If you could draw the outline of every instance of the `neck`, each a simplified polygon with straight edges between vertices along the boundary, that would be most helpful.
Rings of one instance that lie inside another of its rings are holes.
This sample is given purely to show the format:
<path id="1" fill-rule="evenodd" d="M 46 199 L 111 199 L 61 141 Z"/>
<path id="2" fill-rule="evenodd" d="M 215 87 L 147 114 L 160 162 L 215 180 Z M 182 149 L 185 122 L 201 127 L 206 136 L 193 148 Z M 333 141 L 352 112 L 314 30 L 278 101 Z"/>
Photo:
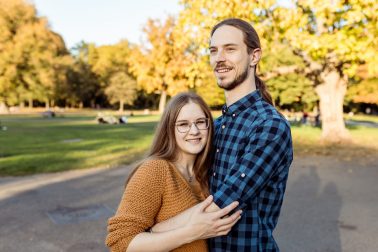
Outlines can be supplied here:
<path id="1" fill-rule="evenodd" d="M 225 90 L 225 95 L 227 107 L 228 107 L 245 96 L 256 90 L 255 77 L 255 76 L 252 70 L 246 79 L 246 80 L 232 90 Z"/>
<path id="2" fill-rule="evenodd" d="M 189 155 L 181 154 L 175 163 L 178 164 L 180 170 L 183 169 L 185 169 L 182 171 L 185 175 L 187 172 L 189 176 L 193 175 L 193 168 L 196 157 L 196 155 Z"/>

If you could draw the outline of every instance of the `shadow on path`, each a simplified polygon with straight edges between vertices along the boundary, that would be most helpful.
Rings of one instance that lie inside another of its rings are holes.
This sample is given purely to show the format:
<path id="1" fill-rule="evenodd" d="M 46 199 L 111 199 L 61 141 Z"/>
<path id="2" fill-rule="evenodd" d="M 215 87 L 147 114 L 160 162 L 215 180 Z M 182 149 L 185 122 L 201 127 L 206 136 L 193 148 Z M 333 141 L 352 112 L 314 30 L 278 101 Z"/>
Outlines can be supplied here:
<path id="1" fill-rule="evenodd" d="M 342 200 L 335 183 L 333 182 L 322 183 L 315 166 L 309 166 L 305 167 L 293 167 L 290 173 L 287 190 L 278 225 L 275 233 L 276 240 L 282 252 L 338 252 L 342 251 L 340 239 L 339 224 L 340 211 L 342 206 Z"/>

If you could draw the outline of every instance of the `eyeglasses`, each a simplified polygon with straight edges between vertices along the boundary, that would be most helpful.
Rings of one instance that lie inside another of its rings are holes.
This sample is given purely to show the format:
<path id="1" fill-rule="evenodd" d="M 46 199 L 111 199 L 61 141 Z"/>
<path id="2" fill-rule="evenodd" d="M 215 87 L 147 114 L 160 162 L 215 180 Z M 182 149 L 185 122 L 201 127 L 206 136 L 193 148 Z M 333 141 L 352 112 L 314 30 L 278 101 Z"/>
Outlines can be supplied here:
<path id="1" fill-rule="evenodd" d="M 200 119 L 195 120 L 197 121 L 191 122 L 186 120 L 178 121 L 175 125 L 177 129 L 180 133 L 185 133 L 189 132 L 193 124 L 195 125 L 198 130 L 205 130 L 209 128 L 209 118 L 202 118 Z"/>

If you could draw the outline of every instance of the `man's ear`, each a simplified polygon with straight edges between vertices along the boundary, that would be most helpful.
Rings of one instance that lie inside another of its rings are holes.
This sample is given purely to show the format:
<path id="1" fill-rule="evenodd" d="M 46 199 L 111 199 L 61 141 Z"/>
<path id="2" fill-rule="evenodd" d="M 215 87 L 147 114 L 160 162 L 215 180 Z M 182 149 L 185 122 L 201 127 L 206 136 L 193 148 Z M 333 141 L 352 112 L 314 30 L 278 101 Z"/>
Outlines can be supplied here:
<path id="1" fill-rule="evenodd" d="M 260 48 L 255 48 L 257 49 L 254 49 L 250 55 L 250 67 L 253 67 L 257 65 L 261 58 L 262 52 Z"/>

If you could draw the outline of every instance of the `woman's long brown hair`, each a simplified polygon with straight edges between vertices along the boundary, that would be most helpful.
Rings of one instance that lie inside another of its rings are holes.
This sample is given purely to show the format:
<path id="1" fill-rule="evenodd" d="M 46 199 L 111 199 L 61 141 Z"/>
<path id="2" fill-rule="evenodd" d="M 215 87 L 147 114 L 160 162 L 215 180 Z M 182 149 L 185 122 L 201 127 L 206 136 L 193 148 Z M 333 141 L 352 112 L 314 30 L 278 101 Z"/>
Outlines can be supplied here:
<path id="1" fill-rule="evenodd" d="M 209 122 L 208 137 L 205 147 L 197 156 L 194 164 L 193 171 L 196 179 L 199 183 L 203 192 L 206 196 L 209 195 L 208 181 L 209 179 L 209 170 L 212 164 L 212 142 L 214 131 L 213 120 L 210 109 L 200 96 L 192 92 L 184 92 L 186 93 L 181 93 L 173 97 L 169 102 L 157 126 L 152 144 L 147 158 L 140 162 L 130 175 L 128 181 L 142 163 L 147 160 L 152 159 L 163 159 L 172 163 L 178 160 L 178 148 L 175 137 L 176 123 L 177 118 L 183 106 L 191 102 L 200 106 Z"/>

